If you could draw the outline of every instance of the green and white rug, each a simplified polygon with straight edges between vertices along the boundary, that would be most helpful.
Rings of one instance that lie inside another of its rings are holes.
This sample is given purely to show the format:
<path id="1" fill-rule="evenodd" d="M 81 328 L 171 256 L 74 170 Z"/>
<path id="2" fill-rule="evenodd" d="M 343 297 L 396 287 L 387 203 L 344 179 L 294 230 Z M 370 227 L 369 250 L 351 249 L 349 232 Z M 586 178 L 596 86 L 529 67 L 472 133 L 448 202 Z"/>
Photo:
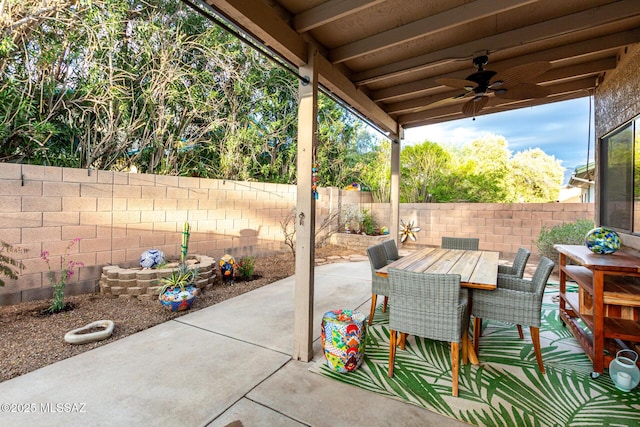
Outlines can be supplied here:
<path id="1" fill-rule="evenodd" d="M 480 366 L 461 365 L 458 397 L 451 397 L 451 370 L 449 344 L 411 337 L 407 341 L 405 351 L 397 349 L 394 378 L 387 377 L 389 344 L 388 316 L 378 308 L 373 325 L 367 329 L 367 340 L 364 362 L 353 373 L 337 374 L 327 367 L 323 359 L 315 363 L 310 370 L 324 376 L 383 395 L 410 403 L 448 417 L 479 426 L 640 426 L 640 392 L 638 387 L 631 392 L 618 391 L 606 372 L 595 380 L 590 378 L 591 364 L 568 329 L 563 327 L 558 319 L 557 304 L 544 303 L 542 316 L 541 341 L 546 374 L 539 374 L 527 327 L 524 340 L 520 340 L 515 326 L 486 321 L 479 349 Z"/>

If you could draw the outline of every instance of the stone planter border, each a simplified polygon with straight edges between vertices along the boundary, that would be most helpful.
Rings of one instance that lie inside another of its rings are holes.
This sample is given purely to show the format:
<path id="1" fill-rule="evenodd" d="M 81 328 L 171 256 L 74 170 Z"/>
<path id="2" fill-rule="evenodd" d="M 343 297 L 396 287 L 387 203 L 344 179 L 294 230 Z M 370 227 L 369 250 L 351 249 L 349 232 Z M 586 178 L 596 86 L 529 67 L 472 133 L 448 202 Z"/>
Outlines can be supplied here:
<path id="1" fill-rule="evenodd" d="M 133 268 L 123 268 L 116 265 L 103 267 L 99 286 L 101 295 L 123 298 L 135 298 L 142 300 L 157 299 L 161 285 L 159 279 L 170 276 L 177 268 L 150 269 L 143 269 L 139 267 Z M 215 272 L 216 266 L 216 261 L 211 257 L 203 255 L 192 255 L 197 262 L 189 267 L 192 268 L 197 268 L 199 273 L 195 284 L 198 289 L 208 288 L 213 286 L 216 276 Z"/>

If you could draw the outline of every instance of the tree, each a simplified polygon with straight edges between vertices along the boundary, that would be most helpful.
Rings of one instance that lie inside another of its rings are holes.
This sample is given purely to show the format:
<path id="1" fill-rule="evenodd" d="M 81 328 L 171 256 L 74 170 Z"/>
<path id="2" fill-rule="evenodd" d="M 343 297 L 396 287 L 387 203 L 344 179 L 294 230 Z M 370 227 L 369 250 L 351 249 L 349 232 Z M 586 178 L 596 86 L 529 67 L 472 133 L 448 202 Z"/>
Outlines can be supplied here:
<path id="1" fill-rule="evenodd" d="M 509 202 L 509 190 L 507 180 L 509 173 L 509 161 L 510 153 L 506 140 L 500 136 L 491 136 L 465 144 L 459 151 L 453 150 L 454 163 L 453 172 L 447 188 L 451 190 L 447 199 L 442 201 L 489 202 Z"/>
<path id="2" fill-rule="evenodd" d="M 296 175 L 297 79 L 292 74 L 180 2 L 172 0 L 158 0 L 152 4 L 139 0 L 58 0 L 17 2 L 6 0 L 0 3 L 3 13 L 0 19 L 0 154 L 5 161 L 117 170 L 137 169 L 141 172 L 219 178 L 294 183 Z M 320 97 L 318 160 L 321 185 L 344 185 L 357 179 L 358 137 L 362 124 L 345 109 L 326 97 Z"/>
<path id="3" fill-rule="evenodd" d="M 434 194 L 439 187 L 448 180 L 451 172 L 451 155 L 436 143 L 426 141 L 419 145 L 407 146 L 401 152 L 400 157 L 401 161 L 400 196 L 400 201 L 408 203 L 431 202 Z"/>
<path id="4" fill-rule="evenodd" d="M 388 203 L 390 200 L 390 178 L 391 170 L 390 165 L 391 143 L 389 140 L 382 140 L 376 145 L 371 147 L 369 151 L 362 154 L 357 166 L 359 173 L 361 182 L 372 192 L 373 200 L 380 203 Z"/>
<path id="5" fill-rule="evenodd" d="M 559 162 L 554 156 L 550 156 L 545 153 L 539 148 L 536 148 L 516 153 L 510 161 L 511 171 L 510 177 L 513 201 L 521 203 L 533 202 L 544 203 L 557 200 L 562 182 L 564 173 L 564 169 Z"/>
<path id="6" fill-rule="evenodd" d="M 355 181 L 359 181 L 359 174 L 357 170 L 357 163 L 360 156 L 357 149 L 357 137 L 362 125 L 351 113 L 324 95 L 320 95 L 318 103 L 318 146 L 316 152 L 316 158 L 318 165 L 318 178 L 321 186 L 332 186 L 343 188 Z"/>

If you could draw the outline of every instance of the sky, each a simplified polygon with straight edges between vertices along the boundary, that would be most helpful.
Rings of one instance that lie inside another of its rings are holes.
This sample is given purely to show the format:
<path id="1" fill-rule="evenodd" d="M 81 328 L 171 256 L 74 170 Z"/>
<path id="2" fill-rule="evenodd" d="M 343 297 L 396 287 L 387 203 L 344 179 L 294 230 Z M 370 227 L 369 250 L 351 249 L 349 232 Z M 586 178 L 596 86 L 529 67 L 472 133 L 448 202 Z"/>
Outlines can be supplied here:
<path id="1" fill-rule="evenodd" d="M 532 148 L 539 148 L 547 154 L 555 157 L 566 170 L 565 175 L 577 167 L 587 163 L 587 143 L 590 138 L 589 161 L 594 160 L 594 136 L 593 113 L 591 113 L 591 126 L 589 130 L 589 112 L 590 96 L 577 99 L 553 103 L 540 106 L 524 108 L 512 111 L 479 116 L 474 119 L 469 118 L 432 125 L 406 129 L 403 144 L 421 143 L 426 140 L 445 145 L 461 145 L 490 134 L 502 136 L 506 139 L 509 148 L 514 154 Z"/>

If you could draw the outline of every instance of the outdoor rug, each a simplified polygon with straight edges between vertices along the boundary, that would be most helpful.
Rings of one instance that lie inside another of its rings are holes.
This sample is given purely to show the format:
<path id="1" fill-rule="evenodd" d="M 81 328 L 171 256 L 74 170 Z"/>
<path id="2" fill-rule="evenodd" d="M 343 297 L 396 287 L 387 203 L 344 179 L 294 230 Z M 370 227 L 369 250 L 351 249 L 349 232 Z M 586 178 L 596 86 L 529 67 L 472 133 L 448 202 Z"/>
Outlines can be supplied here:
<path id="1" fill-rule="evenodd" d="M 515 326 L 498 322 L 484 321 L 479 350 L 480 365 L 461 365 L 458 397 L 451 397 L 451 368 L 449 344 L 411 337 L 406 341 L 406 351 L 397 350 L 393 379 L 387 377 L 389 344 L 388 316 L 378 306 L 373 325 L 367 328 L 367 338 L 364 362 L 355 371 L 344 374 L 333 372 L 322 358 L 309 369 L 316 373 L 379 394 L 404 401 L 457 420 L 479 426 L 640 426 L 640 388 L 626 393 L 617 389 L 606 372 L 596 379 L 590 379 L 591 363 L 567 327 L 563 327 L 558 317 L 557 304 L 552 303 L 550 297 L 558 289 L 548 286 L 542 313 L 541 342 L 546 375 L 539 374 L 528 330 L 524 327 L 525 339 L 520 340 Z"/>

